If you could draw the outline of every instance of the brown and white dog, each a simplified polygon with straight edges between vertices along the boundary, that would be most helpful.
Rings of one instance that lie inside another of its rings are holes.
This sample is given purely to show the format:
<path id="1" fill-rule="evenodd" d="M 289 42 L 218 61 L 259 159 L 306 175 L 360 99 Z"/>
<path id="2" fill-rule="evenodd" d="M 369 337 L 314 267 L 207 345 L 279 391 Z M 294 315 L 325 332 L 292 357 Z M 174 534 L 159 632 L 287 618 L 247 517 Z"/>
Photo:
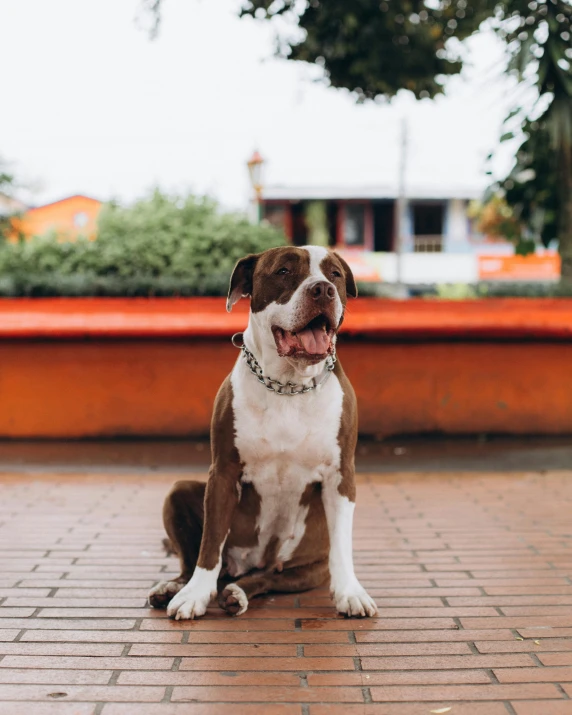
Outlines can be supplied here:
<path id="1" fill-rule="evenodd" d="M 355 576 L 352 553 L 352 525 L 355 501 L 354 456 L 357 434 L 357 412 L 354 392 L 338 361 L 331 369 L 338 331 L 343 319 L 347 297 L 358 294 L 352 272 L 342 257 L 321 247 L 280 247 L 240 259 L 233 272 L 227 303 L 228 311 L 243 296 L 251 296 L 249 323 L 243 337 L 245 350 L 220 388 L 215 403 L 211 431 L 212 464 L 207 484 L 193 481 L 177 482 L 164 503 L 164 524 L 171 543 L 181 562 L 181 575 L 175 580 L 158 584 L 148 595 L 152 606 L 167 607 L 168 615 L 178 620 L 202 616 L 218 590 L 220 607 L 236 615 L 246 612 L 250 598 L 270 591 L 295 592 L 317 587 L 330 578 L 330 590 L 337 611 L 348 616 L 375 616 L 377 607 Z M 280 395 L 259 382 L 251 369 L 253 356 L 271 388 L 300 393 L 289 396 Z M 318 386 L 302 393 L 301 386 Z M 278 383 L 296 385 L 279 388 Z"/>

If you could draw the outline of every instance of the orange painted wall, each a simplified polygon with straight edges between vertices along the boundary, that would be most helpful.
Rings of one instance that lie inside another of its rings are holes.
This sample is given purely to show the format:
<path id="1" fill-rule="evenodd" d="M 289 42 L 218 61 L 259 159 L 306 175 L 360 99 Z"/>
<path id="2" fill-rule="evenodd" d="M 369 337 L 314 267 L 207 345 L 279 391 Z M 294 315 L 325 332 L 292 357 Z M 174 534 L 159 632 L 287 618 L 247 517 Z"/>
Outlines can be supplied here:
<path id="1" fill-rule="evenodd" d="M 207 435 L 214 395 L 238 354 L 227 339 L 162 339 L 119 340 L 3 340 L 0 356 L 0 437 L 72 438 L 127 435 L 150 436 Z M 450 434 L 482 433 L 535 434 L 572 433 L 572 391 L 567 388 L 572 360 L 572 342 L 423 341 L 413 342 L 359 340 L 344 336 L 338 354 L 355 387 L 359 401 L 361 433 L 380 436 L 441 431 Z"/>
<path id="2" fill-rule="evenodd" d="M 248 301 L 241 301 L 230 314 L 225 311 L 223 298 L 169 299 L 91 299 L 26 299 L 0 300 L 0 437 L 73 438 L 109 436 L 178 436 L 207 434 L 215 394 L 239 353 L 230 343 L 230 335 L 245 328 L 248 317 Z M 497 433 L 516 434 L 572 434 L 572 391 L 568 389 L 572 350 L 572 300 L 517 299 L 470 301 L 396 301 L 360 299 L 349 304 L 339 343 L 339 357 L 358 392 L 361 433 L 380 436 L 438 432 L 453 434 Z"/>
<path id="3" fill-rule="evenodd" d="M 565 388 L 572 363 L 572 342 L 445 342 L 348 344 L 340 351 L 344 365 L 353 382 L 359 400 L 361 432 L 380 436 L 440 432 L 448 434 L 572 434 L 572 391 Z"/>
<path id="4" fill-rule="evenodd" d="M 97 219 L 102 206 L 100 201 L 86 196 L 76 195 L 62 200 L 28 210 L 21 218 L 14 221 L 15 230 L 26 238 L 43 235 L 54 231 L 64 240 L 72 240 L 81 235 L 91 239 L 95 239 L 97 228 Z M 13 240 L 17 239 L 16 235 Z"/>

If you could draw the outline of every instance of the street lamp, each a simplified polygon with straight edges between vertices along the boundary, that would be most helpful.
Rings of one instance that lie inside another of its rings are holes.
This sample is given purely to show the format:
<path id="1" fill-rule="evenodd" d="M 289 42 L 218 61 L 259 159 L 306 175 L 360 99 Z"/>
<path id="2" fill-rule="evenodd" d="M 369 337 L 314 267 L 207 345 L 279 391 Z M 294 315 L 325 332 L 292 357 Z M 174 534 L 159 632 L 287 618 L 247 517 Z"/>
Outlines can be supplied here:
<path id="1" fill-rule="evenodd" d="M 260 224 L 261 216 L 262 183 L 262 169 L 264 162 L 264 160 L 258 151 L 255 150 L 251 158 L 247 163 L 251 184 L 255 194 L 256 214 L 256 222 Z"/>
<path id="2" fill-rule="evenodd" d="M 406 198 L 406 176 L 407 160 L 408 138 L 408 124 L 406 118 L 402 116 L 401 123 L 401 150 L 399 168 L 398 197 L 397 202 L 397 230 L 395 251 L 396 255 L 396 286 L 397 292 L 396 297 L 403 298 L 408 295 L 407 289 L 403 282 L 403 258 L 405 223 L 405 215 L 407 207 Z"/>

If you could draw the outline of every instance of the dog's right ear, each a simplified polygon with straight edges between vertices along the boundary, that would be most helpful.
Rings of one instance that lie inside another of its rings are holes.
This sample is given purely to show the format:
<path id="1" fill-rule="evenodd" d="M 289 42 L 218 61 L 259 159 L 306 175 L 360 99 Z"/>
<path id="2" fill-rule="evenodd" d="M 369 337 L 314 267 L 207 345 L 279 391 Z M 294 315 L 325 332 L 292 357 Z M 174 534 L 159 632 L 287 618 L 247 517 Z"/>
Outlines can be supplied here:
<path id="1" fill-rule="evenodd" d="M 252 291 L 252 283 L 254 270 L 260 254 L 251 254 L 239 260 L 234 269 L 231 277 L 226 307 L 228 312 L 230 312 L 234 304 L 239 301 L 241 297 L 246 297 L 251 295 Z"/>

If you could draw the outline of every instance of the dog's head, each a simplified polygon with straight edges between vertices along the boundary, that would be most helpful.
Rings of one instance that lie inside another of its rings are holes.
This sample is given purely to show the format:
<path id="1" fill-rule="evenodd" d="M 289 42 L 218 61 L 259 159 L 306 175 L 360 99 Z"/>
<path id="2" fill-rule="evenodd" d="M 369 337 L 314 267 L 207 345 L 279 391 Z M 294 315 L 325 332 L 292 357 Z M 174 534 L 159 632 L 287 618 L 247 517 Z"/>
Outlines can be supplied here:
<path id="1" fill-rule="evenodd" d="M 336 335 L 342 321 L 348 295 L 355 298 L 357 290 L 353 275 L 348 265 L 339 255 L 322 247 L 312 246 L 302 248 L 287 246 L 267 250 L 263 253 L 246 256 L 237 263 L 231 279 L 227 303 L 227 311 L 242 297 L 251 296 L 251 312 L 258 327 L 274 339 L 278 355 L 292 359 L 306 365 L 320 362 L 334 351 Z"/>

